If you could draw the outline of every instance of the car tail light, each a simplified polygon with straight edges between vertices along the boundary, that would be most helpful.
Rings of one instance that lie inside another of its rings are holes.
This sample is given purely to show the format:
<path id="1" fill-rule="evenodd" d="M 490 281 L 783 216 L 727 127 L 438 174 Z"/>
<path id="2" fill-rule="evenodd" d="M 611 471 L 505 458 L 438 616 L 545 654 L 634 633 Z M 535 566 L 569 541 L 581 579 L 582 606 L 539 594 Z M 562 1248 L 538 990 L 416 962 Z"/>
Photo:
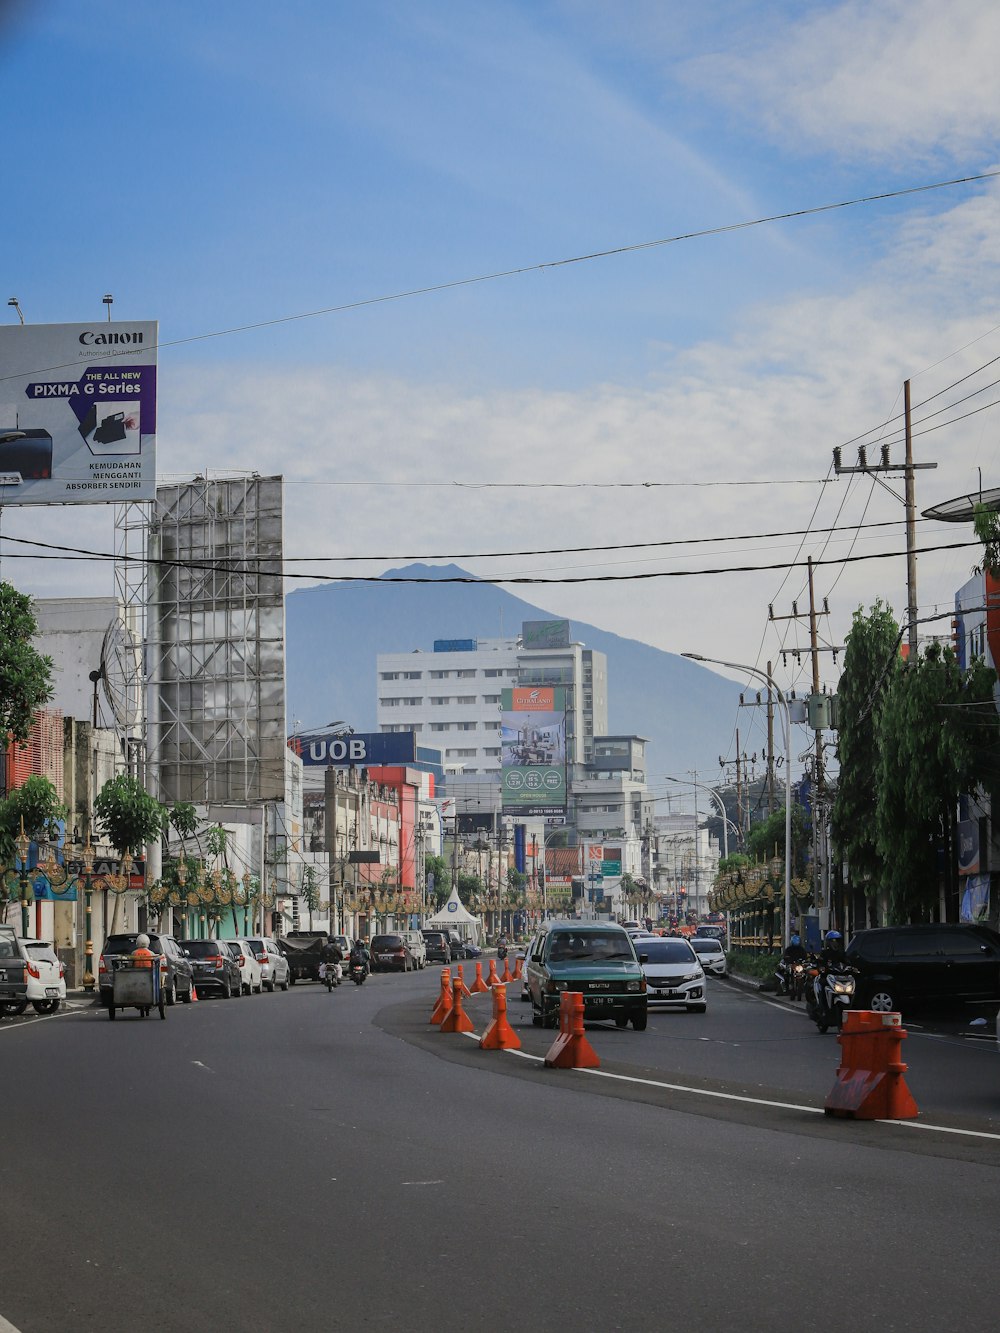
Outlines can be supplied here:
<path id="1" fill-rule="evenodd" d="M 59 975 L 60 979 L 65 978 L 65 965 L 60 961 L 59 968 Z"/>
<path id="2" fill-rule="evenodd" d="M 246 964 L 246 959 L 242 951 L 238 956 L 238 964 L 242 969 Z"/>
<path id="3" fill-rule="evenodd" d="M 37 966 L 28 961 L 27 966 L 27 973 L 36 980 L 40 978 L 40 971 Z"/>
<path id="4" fill-rule="evenodd" d="M 99 974 L 108 972 L 110 970 L 107 963 L 105 956 L 101 954 L 99 961 Z"/>
<path id="5" fill-rule="evenodd" d="M 224 968 L 224 960 L 221 956 L 217 956 L 215 960 L 215 966 L 216 970 L 220 970 Z"/>

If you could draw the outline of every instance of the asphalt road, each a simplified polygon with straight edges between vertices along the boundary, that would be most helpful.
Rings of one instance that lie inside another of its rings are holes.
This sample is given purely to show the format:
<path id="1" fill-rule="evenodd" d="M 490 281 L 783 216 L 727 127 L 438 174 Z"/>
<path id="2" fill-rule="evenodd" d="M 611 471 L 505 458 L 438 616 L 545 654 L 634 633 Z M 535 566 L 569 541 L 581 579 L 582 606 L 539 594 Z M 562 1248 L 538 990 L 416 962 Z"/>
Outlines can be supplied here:
<path id="1" fill-rule="evenodd" d="M 992 1330 L 996 1324 L 998 1141 L 971 1135 L 831 1120 L 804 1108 L 830 1085 L 838 1048 L 800 1018 L 720 984 L 708 1016 L 654 1015 L 645 1034 L 593 1028 L 603 1072 L 646 1078 L 635 1085 L 479 1050 L 475 1043 L 428 1027 L 437 972 L 377 978 L 362 988 L 299 985 L 287 993 L 174 1008 L 165 1022 L 122 1014 L 113 1025 L 97 1010 L 0 1028 L 4 1139 L 0 1167 L 0 1315 L 24 1333 L 137 1330 L 352 1328 L 444 1329 L 474 1323 L 546 1333 L 550 1330 L 770 1329 L 790 1319 L 800 1328 L 922 1329 L 939 1326 Z M 989 1126 L 999 1091 L 995 1051 L 954 1040 L 913 1037 L 906 1048 L 913 1088 L 934 1067 L 976 1089 L 987 1112 L 943 1104 L 934 1112 Z M 528 1053 L 549 1043 L 512 996 L 510 1009 Z M 785 1108 L 756 1104 L 780 1090 Z M 734 1102 L 703 1095 L 728 1090 Z"/>

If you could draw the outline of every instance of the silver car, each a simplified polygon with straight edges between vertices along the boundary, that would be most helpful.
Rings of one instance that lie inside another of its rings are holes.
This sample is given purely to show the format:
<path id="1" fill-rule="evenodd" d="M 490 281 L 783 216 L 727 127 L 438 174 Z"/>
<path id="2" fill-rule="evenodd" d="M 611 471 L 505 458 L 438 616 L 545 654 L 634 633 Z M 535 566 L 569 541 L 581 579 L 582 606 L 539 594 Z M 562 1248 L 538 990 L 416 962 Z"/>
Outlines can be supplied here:
<path id="1" fill-rule="evenodd" d="M 720 942 L 716 939 L 695 936 L 688 941 L 696 953 L 704 971 L 708 974 L 723 977 L 727 977 L 727 965 L 726 956 Z"/>
<path id="2" fill-rule="evenodd" d="M 276 986 L 287 992 L 289 985 L 289 965 L 273 939 L 269 937 L 247 938 L 244 942 L 251 950 L 261 969 L 261 985 L 272 994 Z"/>

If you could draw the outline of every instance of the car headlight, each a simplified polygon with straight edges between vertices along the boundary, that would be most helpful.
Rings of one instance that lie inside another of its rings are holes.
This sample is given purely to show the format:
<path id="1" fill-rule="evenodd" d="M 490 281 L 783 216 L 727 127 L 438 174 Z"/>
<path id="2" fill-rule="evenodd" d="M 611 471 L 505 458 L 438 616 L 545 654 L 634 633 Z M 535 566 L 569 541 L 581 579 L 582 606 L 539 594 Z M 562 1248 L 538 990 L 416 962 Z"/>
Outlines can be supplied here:
<path id="1" fill-rule="evenodd" d="M 633 981 L 628 981 L 626 985 L 626 990 L 629 992 L 640 992 L 642 988 L 643 983 L 637 979 Z"/>
<path id="2" fill-rule="evenodd" d="M 698 980 L 702 978 L 703 973 L 699 970 L 684 975 L 681 979 L 684 982 L 689 982 Z"/>

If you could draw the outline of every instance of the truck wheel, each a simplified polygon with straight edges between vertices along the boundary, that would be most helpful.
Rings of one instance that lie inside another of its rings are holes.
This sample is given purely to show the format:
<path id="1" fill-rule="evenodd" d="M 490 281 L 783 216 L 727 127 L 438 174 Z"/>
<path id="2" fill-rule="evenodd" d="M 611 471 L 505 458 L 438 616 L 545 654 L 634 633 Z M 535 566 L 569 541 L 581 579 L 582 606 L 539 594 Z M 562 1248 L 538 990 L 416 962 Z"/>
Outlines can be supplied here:
<path id="1" fill-rule="evenodd" d="M 643 1012 L 642 1014 L 635 1014 L 632 1018 L 632 1023 L 634 1030 L 639 1031 L 647 1030 L 647 1013 Z"/>
<path id="2" fill-rule="evenodd" d="M 617 1027 L 622 1029 L 627 1027 L 629 1021 L 628 1016 L 623 1014 L 624 1015 L 616 1015 L 614 1020 Z"/>

